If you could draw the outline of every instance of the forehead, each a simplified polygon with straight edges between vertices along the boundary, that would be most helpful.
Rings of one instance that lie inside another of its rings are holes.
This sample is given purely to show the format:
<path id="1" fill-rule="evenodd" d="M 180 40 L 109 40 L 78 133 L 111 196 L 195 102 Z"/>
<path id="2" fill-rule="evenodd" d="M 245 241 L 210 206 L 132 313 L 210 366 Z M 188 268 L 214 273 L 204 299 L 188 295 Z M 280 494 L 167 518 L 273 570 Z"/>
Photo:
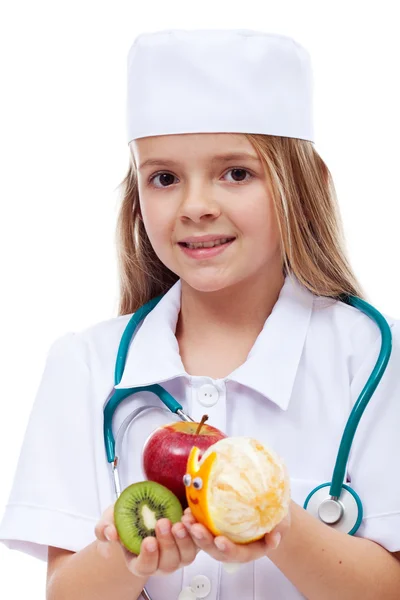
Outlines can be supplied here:
<path id="1" fill-rule="evenodd" d="M 182 134 L 146 137 L 131 141 L 129 145 L 135 163 L 138 168 L 143 167 L 143 162 L 152 161 L 147 166 L 176 162 L 182 162 L 193 160 L 197 162 L 208 162 L 217 156 L 221 157 L 234 154 L 243 154 L 258 160 L 257 152 L 243 134 L 227 133 L 200 133 L 198 134 Z"/>

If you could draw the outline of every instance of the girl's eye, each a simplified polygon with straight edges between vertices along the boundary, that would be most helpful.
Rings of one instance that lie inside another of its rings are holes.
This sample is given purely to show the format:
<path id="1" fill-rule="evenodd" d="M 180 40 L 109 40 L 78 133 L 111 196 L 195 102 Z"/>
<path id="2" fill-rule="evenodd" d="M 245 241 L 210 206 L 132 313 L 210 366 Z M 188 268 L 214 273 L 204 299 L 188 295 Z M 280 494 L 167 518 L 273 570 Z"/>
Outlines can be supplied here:
<path id="1" fill-rule="evenodd" d="M 234 178 L 235 176 L 234 183 L 241 184 L 246 183 L 250 179 L 254 177 L 247 169 L 241 168 L 232 168 L 227 171 L 226 174 L 231 172 L 235 172 Z M 172 183 L 171 179 L 172 177 L 172 181 L 175 177 L 175 176 L 167 172 L 162 172 L 154 174 L 149 180 L 149 183 L 151 183 L 158 177 L 160 177 L 162 185 L 161 186 L 152 184 L 157 188 L 163 188 L 170 187 L 169 183 Z M 241 179 L 243 173 L 247 173 L 250 177 L 246 180 Z M 167 185 L 163 185 L 164 182 Z M 237 177 L 239 180 L 238 182 Z"/>
<path id="2" fill-rule="evenodd" d="M 250 179 L 254 176 L 246 169 L 242 168 L 234 168 L 227 171 L 227 173 L 231 172 L 231 171 L 236 173 L 234 181 L 236 182 L 234 183 L 244 183 L 247 181 L 241 179 L 241 175 L 240 174 L 246 173 L 249 175 L 249 179 Z M 239 181 L 236 180 L 237 175 L 239 172 Z"/>

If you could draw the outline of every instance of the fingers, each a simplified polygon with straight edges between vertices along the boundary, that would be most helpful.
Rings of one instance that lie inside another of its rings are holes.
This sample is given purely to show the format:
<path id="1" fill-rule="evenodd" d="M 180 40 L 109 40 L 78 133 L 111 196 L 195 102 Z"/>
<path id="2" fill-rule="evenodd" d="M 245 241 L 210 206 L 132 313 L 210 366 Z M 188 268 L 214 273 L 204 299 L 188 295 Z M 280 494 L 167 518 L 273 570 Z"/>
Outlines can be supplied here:
<path id="1" fill-rule="evenodd" d="M 184 566 L 191 564 L 195 558 L 199 550 L 182 524 L 178 523 L 172 526 L 168 519 L 162 519 L 157 522 L 156 529 L 156 538 L 149 537 L 142 541 L 140 555 L 135 557 L 126 551 L 128 568 L 134 574 L 141 577 L 147 577 L 154 573 L 158 570 L 161 573 L 170 573 Z"/>
<path id="2" fill-rule="evenodd" d="M 235 563 L 252 561 L 264 556 L 271 550 L 275 550 L 279 545 L 282 538 L 290 528 L 291 522 L 291 513 L 290 509 L 283 520 L 270 533 L 265 535 L 262 539 L 248 544 L 235 544 L 227 538 L 223 536 L 214 537 L 208 529 L 196 522 L 189 508 L 184 511 L 182 522 L 190 534 L 197 547 L 205 551 L 218 561 Z"/>
<path id="3" fill-rule="evenodd" d="M 142 541 L 140 553 L 137 557 L 129 552 L 124 548 L 124 553 L 127 566 L 130 571 L 136 576 L 145 578 L 150 576 L 158 570 L 160 554 L 157 539 L 153 537 L 147 537 Z"/>
<path id="4" fill-rule="evenodd" d="M 172 526 L 168 519 L 160 519 L 156 525 L 156 538 L 146 538 L 142 543 L 140 554 L 137 558 L 132 559 L 132 554 L 129 563 L 130 570 L 135 574 L 143 577 L 148 576 L 157 571 L 164 573 L 170 573 L 193 562 L 199 550 L 184 527 L 181 523 L 177 523 Z"/>
<path id="5" fill-rule="evenodd" d="M 190 517 L 183 516 L 182 520 L 189 529 L 192 538 L 197 546 L 217 560 L 223 562 L 247 562 L 256 560 L 266 554 L 267 547 L 264 539 L 247 544 L 236 544 L 223 536 L 214 537 L 211 532 L 199 523 L 189 524 Z"/>
<path id="6" fill-rule="evenodd" d="M 114 503 L 104 511 L 95 527 L 95 533 L 96 537 L 99 541 L 104 542 L 108 539 L 105 534 L 107 528 L 107 534 L 109 534 L 113 540 L 118 538 L 114 523 Z"/>
<path id="7" fill-rule="evenodd" d="M 95 533 L 97 540 L 97 548 L 100 554 L 106 559 L 111 556 L 111 542 L 119 542 L 122 549 L 127 567 L 134 575 L 145 578 L 158 571 L 165 573 L 170 573 L 183 566 L 187 566 L 193 562 L 199 549 L 182 523 L 176 523 L 173 528 L 169 519 L 160 519 L 156 525 L 156 537 L 146 537 L 141 544 L 140 554 L 136 556 L 127 550 L 120 541 L 114 522 L 114 504 L 105 510 L 95 528 Z"/>
<path id="8" fill-rule="evenodd" d="M 189 531 L 191 527 L 192 526 L 197 522 L 190 511 L 187 512 L 185 511 L 184 515 L 182 516 L 181 521 L 184 525 L 187 530 Z"/>
<path id="9" fill-rule="evenodd" d="M 180 564 L 180 553 L 171 530 L 171 522 L 167 519 L 160 519 L 156 525 L 156 535 L 160 551 L 159 570 L 165 573 L 170 573 L 176 570 Z"/>
<path id="10" fill-rule="evenodd" d="M 265 542 L 267 547 L 267 551 L 274 550 L 278 547 L 280 543 L 282 538 L 290 528 L 291 522 L 291 514 L 290 510 L 285 517 L 270 533 L 265 535 Z"/>
<path id="11" fill-rule="evenodd" d="M 97 539 L 97 549 L 101 556 L 106 559 L 110 557 L 111 553 L 111 549 L 108 541 L 115 541 L 119 538 L 114 524 L 114 503 L 104 511 L 95 527 L 95 535 Z"/>
<path id="12" fill-rule="evenodd" d="M 172 526 L 172 533 L 174 537 L 180 556 L 180 566 L 187 566 L 193 562 L 199 550 L 193 541 L 191 537 L 186 529 L 182 523 L 177 523 Z"/>
<path id="13" fill-rule="evenodd" d="M 95 527 L 95 533 L 97 540 L 97 548 L 100 554 L 106 559 L 111 556 L 111 546 L 110 542 L 119 542 L 124 555 L 127 568 L 134 574 L 139 577 L 147 577 L 158 570 L 161 553 L 157 539 L 153 537 L 148 537 L 144 539 L 141 545 L 140 553 L 138 556 L 128 551 L 120 541 L 119 536 L 114 523 L 114 503 L 104 511 Z M 176 548 L 176 554 L 179 562 L 179 553 Z M 169 532 L 174 547 L 175 543 Z M 166 562 L 166 568 L 168 568 L 168 559 Z"/>
<path id="14" fill-rule="evenodd" d="M 171 522 L 167 519 L 161 519 L 156 524 L 156 537 L 148 537 L 143 540 L 139 556 L 136 557 L 125 550 L 125 556 L 129 570 L 135 575 L 143 577 L 149 576 L 157 571 L 165 573 L 171 573 L 180 567 L 180 553 L 171 531 Z"/>

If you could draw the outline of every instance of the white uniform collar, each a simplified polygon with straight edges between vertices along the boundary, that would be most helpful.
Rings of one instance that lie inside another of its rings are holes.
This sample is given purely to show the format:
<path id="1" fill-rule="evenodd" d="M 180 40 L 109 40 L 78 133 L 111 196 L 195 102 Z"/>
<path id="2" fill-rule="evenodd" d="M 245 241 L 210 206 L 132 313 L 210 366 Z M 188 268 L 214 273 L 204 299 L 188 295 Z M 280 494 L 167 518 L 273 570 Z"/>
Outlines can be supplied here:
<path id="1" fill-rule="evenodd" d="M 314 295 L 292 275 L 286 277 L 278 299 L 245 362 L 223 380 L 231 380 L 255 390 L 274 402 L 284 410 L 287 409 L 306 337 L 312 311 Z M 179 279 L 146 318 L 138 330 L 130 346 L 122 378 L 116 389 L 149 385 L 169 380 L 180 376 L 188 377 L 180 357 L 175 331 L 180 308 L 181 290 L 181 283 Z"/>

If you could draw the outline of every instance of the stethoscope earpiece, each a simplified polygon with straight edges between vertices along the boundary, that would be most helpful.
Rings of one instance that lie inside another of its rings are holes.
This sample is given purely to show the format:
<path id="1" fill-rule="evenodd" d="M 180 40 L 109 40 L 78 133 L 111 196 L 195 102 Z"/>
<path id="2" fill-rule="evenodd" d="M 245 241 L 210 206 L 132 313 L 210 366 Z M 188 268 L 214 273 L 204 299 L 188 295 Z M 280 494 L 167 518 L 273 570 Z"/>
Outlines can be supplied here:
<path id="1" fill-rule="evenodd" d="M 329 494 L 331 483 L 325 483 L 312 490 L 306 499 L 304 505 L 305 509 L 322 522 L 340 531 L 354 536 L 360 525 L 363 517 L 363 509 L 361 501 L 359 497 L 354 490 L 347 485 L 343 484 L 341 493 L 339 498 L 334 497 Z"/>

